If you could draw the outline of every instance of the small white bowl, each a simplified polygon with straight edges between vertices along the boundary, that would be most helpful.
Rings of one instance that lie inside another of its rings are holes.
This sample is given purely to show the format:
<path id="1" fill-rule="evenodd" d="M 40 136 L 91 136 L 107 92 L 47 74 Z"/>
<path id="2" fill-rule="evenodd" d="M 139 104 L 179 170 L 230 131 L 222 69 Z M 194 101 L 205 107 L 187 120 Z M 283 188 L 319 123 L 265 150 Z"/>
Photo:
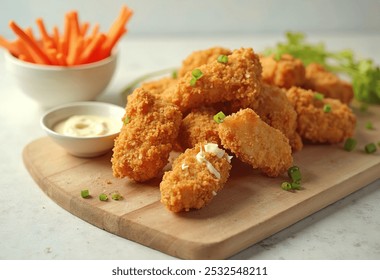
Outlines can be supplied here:
<path id="1" fill-rule="evenodd" d="M 107 58 L 97 62 L 75 66 L 60 66 L 42 65 L 21 61 L 8 52 L 5 52 L 5 59 L 7 70 L 13 77 L 15 82 L 24 94 L 37 102 L 43 107 L 48 108 L 72 102 L 81 101 L 88 101 L 93 100 L 103 92 L 111 81 L 117 65 L 117 51 Z"/>
<path id="2" fill-rule="evenodd" d="M 108 152 L 113 148 L 114 140 L 117 136 L 119 132 L 110 135 L 90 137 L 82 137 L 68 136 L 57 133 L 53 129 L 56 124 L 74 115 L 94 115 L 99 116 L 112 117 L 120 120 L 120 128 L 122 125 L 122 118 L 126 112 L 124 108 L 113 104 L 93 101 L 89 101 L 87 102 L 76 102 L 56 107 L 46 112 L 41 118 L 40 122 L 41 126 L 50 138 L 66 150 L 70 154 L 79 157 L 94 157 L 102 155 Z"/>

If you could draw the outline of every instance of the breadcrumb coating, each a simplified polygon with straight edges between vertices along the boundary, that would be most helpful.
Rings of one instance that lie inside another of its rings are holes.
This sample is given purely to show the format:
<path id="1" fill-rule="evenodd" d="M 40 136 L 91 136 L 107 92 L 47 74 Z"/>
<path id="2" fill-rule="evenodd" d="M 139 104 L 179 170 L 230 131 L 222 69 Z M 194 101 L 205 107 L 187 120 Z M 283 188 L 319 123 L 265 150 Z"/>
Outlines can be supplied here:
<path id="1" fill-rule="evenodd" d="M 291 148 L 288 140 L 283 133 L 265 123 L 253 110 L 248 108 L 226 117 L 223 122 L 219 125 L 219 134 L 223 147 L 230 150 L 242 161 L 251 165 L 254 169 L 258 169 L 269 177 L 276 177 L 287 171 L 288 168 L 292 166 L 293 161 Z"/>
<path id="2" fill-rule="evenodd" d="M 194 109 L 182 120 L 180 128 L 178 137 L 178 141 L 183 149 L 192 148 L 197 144 L 203 142 L 209 142 L 216 143 L 220 146 L 220 139 L 218 133 L 218 124 L 213 120 L 213 116 L 218 112 L 214 108 L 210 107 L 203 107 L 198 109 Z"/>
<path id="3" fill-rule="evenodd" d="M 162 77 L 164 78 L 160 78 L 160 79 L 142 83 L 140 88 L 144 88 L 147 91 L 159 98 L 161 98 L 167 101 L 170 101 L 170 96 L 167 95 L 170 94 L 170 88 L 174 87 L 177 81 L 176 79 L 169 77 Z"/>
<path id="4" fill-rule="evenodd" d="M 112 162 L 113 175 L 118 178 L 129 177 L 138 182 L 147 181 L 159 175 L 163 168 L 168 162 L 168 158 L 178 133 L 182 115 L 176 106 L 161 99 L 159 99 L 142 88 L 137 88 L 128 98 L 124 119 L 128 116 L 129 122 L 124 124 L 119 135 L 115 140 L 111 162 Z"/>
<path id="5" fill-rule="evenodd" d="M 195 51 L 193 52 L 187 57 L 183 60 L 182 65 L 178 72 L 178 77 L 182 77 L 188 72 L 204 64 L 206 64 L 217 60 L 217 58 L 221 55 L 230 55 L 232 51 L 226 48 L 216 46 L 208 49 Z"/>
<path id="6" fill-rule="evenodd" d="M 293 86 L 302 86 L 305 81 L 305 67 L 302 61 L 293 57 L 289 54 L 283 54 L 278 61 L 276 60 L 274 55 L 266 56 L 261 56 L 260 60 L 263 69 L 262 76 L 263 81 L 269 84 L 288 89 Z"/>
<path id="7" fill-rule="evenodd" d="M 293 87 L 287 91 L 287 96 L 297 112 L 297 130 L 302 138 L 312 143 L 328 143 L 333 144 L 342 142 L 347 138 L 353 136 L 356 123 L 356 117 L 348 106 L 342 103 L 338 99 L 325 98 L 322 100 L 315 98 L 315 92 L 296 87 Z M 324 107 L 327 103 L 331 108 L 331 112 L 324 112 Z"/>
<path id="8" fill-rule="evenodd" d="M 260 117 L 265 122 L 271 126 L 279 130 L 288 138 L 293 151 L 298 151 L 302 149 L 303 145 L 301 138 L 296 131 L 297 127 L 297 114 L 294 108 L 288 99 L 285 90 L 275 86 L 263 83 L 261 92 L 254 101 L 251 107 Z"/>
<path id="9" fill-rule="evenodd" d="M 229 176 L 231 166 L 229 157 L 226 152 L 221 158 L 216 154 L 205 151 L 205 143 L 198 143 L 195 147 L 188 149 L 175 160 L 171 171 L 165 172 L 163 179 L 160 185 L 161 197 L 161 201 L 170 211 L 175 212 L 188 211 L 191 209 L 199 209 L 207 205 L 224 186 Z M 219 174 L 219 177 L 211 172 L 213 167 Z M 203 155 L 205 160 L 199 161 L 199 154 Z M 212 167 L 207 167 L 210 163 Z"/>
<path id="10" fill-rule="evenodd" d="M 332 98 L 340 100 L 342 103 L 349 104 L 352 100 L 354 96 L 353 88 L 351 84 L 341 79 L 336 75 L 326 70 L 323 66 L 319 64 L 314 63 L 310 64 L 306 67 L 306 78 L 305 83 L 303 87 L 324 94 L 328 98 Z"/>
<path id="11" fill-rule="evenodd" d="M 220 102 L 245 99 L 252 100 L 259 92 L 261 84 L 261 65 L 258 57 L 254 52 L 252 48 L 242 48 L 232 52 L 228 57 L 228 63 L 220 63 L 215 61 L 202 65 L 197 68 L 202 72 L 202 76 L 196 81 L 195 85 L 191 85 L 192 74 L 191 71 L 186 73 L 182 78 L 178 79 L 178 82 L 172 94 L 173 97 L 172 102 L 178 106 L 183 113 L 191 109 L 214 104 Z"/>

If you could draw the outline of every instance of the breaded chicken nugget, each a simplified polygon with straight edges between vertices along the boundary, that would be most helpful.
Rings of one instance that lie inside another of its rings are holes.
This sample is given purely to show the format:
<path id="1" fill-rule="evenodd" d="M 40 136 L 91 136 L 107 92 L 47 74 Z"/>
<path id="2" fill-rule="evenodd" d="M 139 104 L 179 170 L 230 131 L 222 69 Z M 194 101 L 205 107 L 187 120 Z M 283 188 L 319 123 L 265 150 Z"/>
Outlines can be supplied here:
<path id="1" fill-rule="evenodd" d="M 142 88 L 138 88 L 128 97 L 128 101 L 124 118 L 126 120 L 119 135 L 115 140 L 111 162 L 112 162 L 113 176 L 121 178 L 127 176 L 139 182 L 146 181 L 155 177 L 162 171 L 163 167 L 167 164 L 169 155 L 172 149 L 172 145 L 177 137 L 182 115 L 176 106 L 161 99 L 159 99 Z"/>
<path id="2" fill-rule="evenodd" d="M 253 168 L 258 169 L 270 177 L 275 177 L 280 175 L 292 166 L 293 161 L 291 148 L 288 140 L 283 133 L 265 123 L 253 110 L 248 108 L 226 117 L 218 127 L 221 140 L 223 147 L 230 150 L 242 161 L 251 165 Z"/>
<path id="3" fill-rule="evenodd" d="M 217 60 L 217 58 L 221 55 L 230 55 L 232 51 L 226 48 L 218 47 L 214 47 L 208 49 L 195 51 L 188 56 L 182 63 L 182 65 L 178 72 L 178 77 L 182 77 L 188 72 L 204 64 L 206 64 Z"/>
<path id="4" fill-rule="evenodd" d="M 353 88 L 351 84 L 341 79 L 336 75 L 326 70 L 322 65 L 315 63 L 309 64 L 306 68 L 306 78 L 305 83 L 303 87 L 314 91 L 319 92 L 325 95 L 325 97 L 337 99 L 346 104 L 350 103 L 354 96 Z"/>
<path id="5" fill-rule="evenodd" d="M 297 130 L 303 139 L 307 140 L 313 143 L 328 143 L 332 144 L 341 142 L 353 135 L 356 123 L 356 118 L 351 109 L 345 104 L 336 99 L 326 98 L 319 100 L 316 96 L 315 92 L 296 87 L 293 87 L 287 91 L 287 96 L 297 112 Z"/>
<path id="6" fill-rule="evenodd" d="M 194 109 L 182 120 L 180 128 L 178 137 L 178 141 L 183 149 L 192 148 L 197 144 L 201 142 L 210 142 L 215 143 L 220 145 L 220 139 L 218 133 L 218 124 L 214 121 L 213 117 L 217 112 L 214 108 L 210 107 L 203 107 L 198 109 Z"/>
<path id="7" fill-rule="evenodd" d="M 165 94 L 171 92 L 167 89 L 169 89 L 174 86 L 177 81 L 178 80 L 171 77 L 164 77 L 162 78 L 157 80 L 146 82 L 141 84 L 141 87 L 152 94 L 159 98 L 161 98 L 167 101 L 171 99 Z"/>
<path id="8" fill-rule="evenodd" d="M 260 117 L 265 122 L 271 126 L 279 130 L 288 138 L 293 151 L 298 151 L 302 149 L 303 145 L 301 138 L 296 131 L 297 127 L 297 114 L 294 108 L 288 99 L 285 90 L 275 86 L 263 83 L 261 92 L 254 101 L 251 107 Z"/>
<path id="9" fill-rule="evenodd" d="M 241 48 L 228 55 L 228 63 L 222 63 L 215 61 L 199 66 L 197 76 L 197 80 L 193 83 L 194 79 L 192 71 L 186 73 L 183 77 L 179 79 L 177 84 L 174 89 L 172 102 L 178 106 L 182 112 L 202 106 L 208 106 L 220 102 L 245 99 L 252 100 L 260 90 L 261 82 L 261 65 L 258 57 L 251 48 Z"/>
<path id="10" fill-rule="evenodd" d="M 210 202 L 220 189 L 222 189 L 228 178 L 231 167 L 230 158 L 224 150 L 219 148 L 217 144 L 213 143 L 199 143 L 195 148 L 188 149 L 175 160 L 171 171 L 166 172 L 160 185 L 161 197 L 161 201 L 169 210 L 174 212 L 187 211 L 191 209 L 200 209 Z"/>
<path id="11" fill-rule="evenodd" d="M 305 81 L 305 67 L 302 61 L 293 57 L 289 54 L 283 54 L 279 60 L 275 59 L 274 55 L 266 56 L 261 56 L 260 61 L 262 65 L 262 77 L 263 81 L 269 84 L 277 86 L 283 88 L 289 88 L 293 86 L 302 86 Z"/>

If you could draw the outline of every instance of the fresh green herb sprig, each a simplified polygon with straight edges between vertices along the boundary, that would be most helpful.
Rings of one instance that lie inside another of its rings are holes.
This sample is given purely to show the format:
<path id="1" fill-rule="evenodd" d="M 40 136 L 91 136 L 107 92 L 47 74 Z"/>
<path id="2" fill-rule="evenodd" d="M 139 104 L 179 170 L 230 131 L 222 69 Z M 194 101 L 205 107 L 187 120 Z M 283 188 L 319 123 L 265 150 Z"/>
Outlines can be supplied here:
<path id="1" fill-rule="evenodd" d="M 313 63 L 317 63 L 322 65 L 329 70 L 338 73 L 346 75 L 350 78 L 353 86 L 355 97 L 358 100 L 367 103 L 375 103 L 380 104 L 380 68 L 370 59 L 357 59 L 352 50 L 344 50 L 337 52 L 328 51 L 323 43 L 312 44 L 306 42 L 306 37 L 304 33 L 296 32 L 288 32 L 285 34 L 286 38 L 286 42 L 280 42 L 275 47 L 264 50 L 264 55 L 268 55 L 273 54 L 278 59 L 284 54 L 289 54 L 301 60 L 306 65 Z"/>

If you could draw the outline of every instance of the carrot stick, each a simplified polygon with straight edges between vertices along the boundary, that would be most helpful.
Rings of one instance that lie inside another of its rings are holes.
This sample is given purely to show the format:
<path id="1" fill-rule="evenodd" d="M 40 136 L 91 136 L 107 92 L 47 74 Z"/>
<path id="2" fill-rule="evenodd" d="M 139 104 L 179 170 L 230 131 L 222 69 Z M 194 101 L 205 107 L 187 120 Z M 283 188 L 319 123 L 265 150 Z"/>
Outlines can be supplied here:
<path id="1" fill-rule="evenodd" d="M 31 53 L 29 50 L 28 46 L 20 39 L 17 39 L 15 43 L 17 46 L 19 53 L 19 57 L 18 55 L 19 59 L 21 55 L 25 58 L 22 60 L 29 62 L 35 62 Z"/>
<path id="2" fill-rule="evenodd" d="M 66 60 L 63 54 L 59 52 L 58 51 L 56 58 L 58 62 L 58 64 L 62 66 L 66 66 L 67 65 Z"/>
<path id="3" fill-rule="evenodd" d="M 71 22 L 70 17 L 70 13 L 66 13 L 65 16 L 64 23 L 64 27 L 63 44 L 62 44 L 64 47 L 63 52 L 62 52 L 64 56 L 67 56 L 68 52 L 68 49 L 70 44 L 71 32 L 71 28 L 70 26 Z"/>
<path id="4" fill-rule="evenodd" d="M 9 25 L 12 30 L 19 36 L 21 40 L 25 41 L 25 42 L 30 48 L 31 54 L 35 57 L 33 57 L 36 62 L 36 63 L 45 64 L 51 64 L 49 58 L 43 52 L 37 44 L 37 43 L 30 38 L 14 21 L 10 21 Z"/>
<path id="5" fill-rule="evenodd" d="M 57 54 L 57 50 L 54 48 L 50 48 L 46 50 L 46 53 L 51 61 L 53 65 L 57 65 L 59 64 L 57 58 L 56 59 Z"/>
<path id="6" fill-rule="evenodd" d="M 81 25 L 80 30 L 80 34 L 82 37 L 86 37 L 85 36 L 88 30 L 90 25 L 89 22 L 85 22 Z"/>
<path id="7" fill-rule="evenodd" d="M 76 38 L 75 43 L 70 46 L 70 51 L 67 57 L 67 63 L 70 67 L 71 66 L 78 64 L 79 57 L 80 55 L 80 51 L 83 43 L 83 39 L 80 37 L 78 38 Z"/>
<path id="8" fill-rule="evenodd" d="M 19 54 L 18 48 L 13 44 L 4 38 L 5 37 L 0 36 L 0 46 L 1 46 L 6 49 L 12 54 L 17 57 Z"/>
<path id="9" fill-rule="evenodd" d="M 97 50 L 97 49 L 101 48 L 101 46 L 106 39 L 106 36 L 103 34 L 99 33 L 91 41 L 87 47 L 80 56 L 79 61 L 80 64 L 82 64 L 90 62 L 91 58 L 93 55 Z"/>
<path id="10" fill-rule="evenodd" d="M 103 48 L 105 53 L 110 54 L 113 47 L 120 38 L 120 34 L 122 35 L 124 34 L 123 30 L 125 27 L 125 25 L 133 14 L 132 10 L 129 9 L 125 6 L 123 6 L 117 19 L 112 25 L 107 35 L 107 40 L 105 43 Z"/>
<path id="11" fill-rule="evenodd" d="M 56 49 L 58 50 L 60 43 L 60 35 L 59 30 L 57 26 L 54 26 L 53 29 L 53 34 L 52 39 L 54 43 Z"/>

